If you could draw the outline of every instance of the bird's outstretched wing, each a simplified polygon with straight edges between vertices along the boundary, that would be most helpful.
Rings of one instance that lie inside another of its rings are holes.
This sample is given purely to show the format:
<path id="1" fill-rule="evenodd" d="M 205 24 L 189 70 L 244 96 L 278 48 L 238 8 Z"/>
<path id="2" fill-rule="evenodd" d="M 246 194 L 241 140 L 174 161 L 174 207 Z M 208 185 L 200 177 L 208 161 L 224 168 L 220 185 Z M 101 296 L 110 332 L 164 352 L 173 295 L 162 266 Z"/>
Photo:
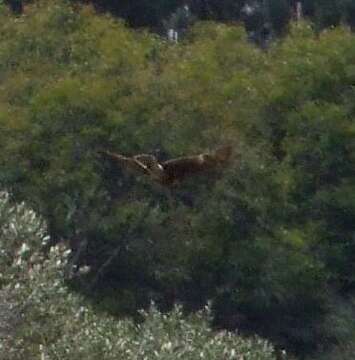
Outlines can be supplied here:
<path id="1" fill-rule="evenodd" d="M 142 154 L 131 157 L 127 157 L 122 155 L 113 153 L 109 151 L 101 151 L 101 153 L 108 157 L 117 164 L 123 168 L 147 175 L 153 180 L 158 182 L 163 185 L 172 185 L 186 178 L 202 172 L 217 168 L 226 164 L 232 153 L 232 146 L 225 146 L 219 148 L 213 152 L 209 153 L 203 153 L 193 156 L 189 156 L 172 159 L 161 163 L 160 164 L 153 155 L 146 154 Z"/>
<path id="2" fill-rule="evenodd" d="M 164 177 L 161 181 L 167 185 L 172 184 L 185 178 L 203 172 L 222 166 L 228 161 L 232 153 L 232 147 L 228 145 L 220 148 L 211 153 L 202 153 L 198 155 L 192 156 L 182 157 L 166 161 L 161 164 L 164 170 Z"/>
<path id="3" fill-rule="evenodd" d="M 111 151 L 100 151 L 100 153 L 112 160 L 112 161 L 120 166 L 125 169 L 140 173 L 146 174 L 150 173 L 148 168 L 146 164 L 142 161 L 139 160 L 139 158 L 133 157 L 126 157 L 126 156 L 110 152 Z"/>

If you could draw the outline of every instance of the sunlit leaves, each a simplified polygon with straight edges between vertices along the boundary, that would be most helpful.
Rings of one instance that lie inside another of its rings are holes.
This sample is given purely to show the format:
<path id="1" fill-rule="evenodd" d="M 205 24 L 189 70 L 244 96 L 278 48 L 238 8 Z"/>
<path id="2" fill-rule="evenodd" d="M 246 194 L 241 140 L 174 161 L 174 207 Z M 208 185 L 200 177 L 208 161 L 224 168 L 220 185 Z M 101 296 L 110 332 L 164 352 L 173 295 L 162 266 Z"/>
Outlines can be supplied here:
<path id="1" fill-rule="evenodd" d="M 168 314 L 161 314 L 153 304 L 148 311 L 141 311 L 142 322 L 138 325 L 127 319 L 119 319 L 102 312 L 98 312 L 79 295 L 71 292 L 65 284 L 64 275 L 67 271 L 70 251 L 61 245 L 51 247 L 45 256 L 40 249 L 48 239 L 44 225 L 34 212 L 23 205 L 11 205 L 7 193 L 0 193 L 0 221 L 1 225 L 0 240 L 0 334 L 1 338 L 0 354 L 10 360 L 22 360 L 34 357 L 44 356 L 49 359 L 95 359 L 99 356 L 106 360 L 119 358 L 132 359 L 175 359 L 179 358 L 190 359 L 202 358 L 213 359 L 221 357 L 255 359 L 274 359 L 274 350 L 270 344 L 258 337 L 248 339 L 225 331 L 213 332 L 209 326 L 209 309 L 186 318 L 178 305 Z"/>

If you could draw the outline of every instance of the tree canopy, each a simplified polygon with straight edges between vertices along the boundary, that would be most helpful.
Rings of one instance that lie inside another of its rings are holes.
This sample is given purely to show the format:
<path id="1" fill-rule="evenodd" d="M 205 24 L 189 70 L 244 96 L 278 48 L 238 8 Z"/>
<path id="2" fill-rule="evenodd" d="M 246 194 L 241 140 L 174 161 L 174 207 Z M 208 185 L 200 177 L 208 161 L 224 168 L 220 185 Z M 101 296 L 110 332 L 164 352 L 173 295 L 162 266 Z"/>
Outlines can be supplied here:
<path id="1" fill-rule="evenodd" d="M 74 5 L 66 1 L 42 0 L 27 6 L 25 16 L 11 16 L 6 6 L 0 4 L 0 182 L 18 202 L 24 200 L 47 221 L 52 241 L 69 241 L 78 265 L 88 264 L 92 270 L 75 286 L 111 312 L 131 313 L 154 300 L 163 310 L 181 301 L 190 312 L 211 301 L 214 325 L 259 334 L 302 356 L 348 342 L 353 337 L 354 261 L 355 248 L 354 227 L 354 89 L 355 73 L 353 35 L 343 26 L 315 34 L 310 24 L 302 22 L 291 26 L 290 34 L 264 51 L 250 43 L 243 27 L 206 21 L 196 23 L 180 43 L 174 44 L 145 31 L 133 31 L 108 14 L 99 14 L 90 6 Z M 105 149 L 129 155 L 158 152 L 159 160 L 212 150 L 223 143 L 231 143 L 236 150 L 230 165 L 222 174 L 198 182 L 190 181 L 168 194 L 148 181 L 125 174 L 97 155 L 98 150 Z"/>

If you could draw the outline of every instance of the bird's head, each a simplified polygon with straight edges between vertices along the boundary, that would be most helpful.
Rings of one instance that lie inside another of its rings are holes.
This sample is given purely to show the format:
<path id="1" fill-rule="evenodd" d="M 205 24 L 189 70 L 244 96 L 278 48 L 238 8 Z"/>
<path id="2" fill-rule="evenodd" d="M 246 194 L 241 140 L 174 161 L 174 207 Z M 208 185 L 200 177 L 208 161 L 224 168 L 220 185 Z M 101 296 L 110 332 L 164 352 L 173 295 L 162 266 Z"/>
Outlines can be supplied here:
<path id="1" fill-rule="evenodd" d="M 216 160 L 222 163 L 228 161 L 232 154 L 232 150 L 233 150 L 231 145 L 225 145 L 225 146 L 218 148 L 215 152 L 215 156 Z"/>

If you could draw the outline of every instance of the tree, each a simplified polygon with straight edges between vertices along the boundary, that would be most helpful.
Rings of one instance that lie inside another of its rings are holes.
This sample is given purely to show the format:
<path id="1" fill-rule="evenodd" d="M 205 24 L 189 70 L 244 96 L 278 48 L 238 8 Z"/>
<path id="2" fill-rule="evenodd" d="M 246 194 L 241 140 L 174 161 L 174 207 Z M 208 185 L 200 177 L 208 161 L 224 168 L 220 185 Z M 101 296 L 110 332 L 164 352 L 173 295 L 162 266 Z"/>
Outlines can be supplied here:
<path id="1" fill-rule="evenodd" d="M 268 0 L 268 15 L 272 28 L 276 35 L 276 36 L 280 36 L 285 34 L 289 22 L 291 17 L 291 5 L 289 0 Z"/>
<path id="2" fill-rule="evenodd" d="M 131 1 L 127 0 L 117 2 L 112 0 L 94 0 L 94 4 L 100 9 L 107 11 L 109 11 L 114 14 L 125 19 L 132 27 L 149 27 L 157 30 L 161 29 L 162 21 L 181 5 L 181 0 L 157 0 L 153 1 L 145 0 L 135 0 Z"/>
<path id="3" fill-rule="evenodd" d="M 341 3 L 336 0 L 315 0 L 315 22 L 317 29 L 321 30 L 329 27 L 336 26 L 340 23 L 341 19 Z"/>
<path id="4" fill-rule="evenodd" d="M 22 14 L 23 12 L 23 0 L 8 0 L 6 2 L 11 10 L 14 14 Z"/>
<path id="5" fill-rule="evenodd" d="M 153 300 L 165 310 L 178 300 L 191 310 L 203 307 L 210 299 L 216 325 L 259 333 L 303 356 L 335 344 L 348 341 L 353 317 L 351 303 L 354 296 L 354 148 L 353 144 L 354 118 L 353 85 L 355 81 L 353 35 L 344 28 L 330 29 L 316 38 L 311 27 L 301 23 L 290 27 L 290 34 L 265 51 L 248 42 L 243 27 L 210 22 L 195 23 L 185 41 L 175 45 L 144 31 L 135 32 L 113 17 L 99 15 L 89 6 L 73 8 L 67 1 L 53 3 L 44 0 L 36 5 L 21 21 L 16 21 L 4 11 L 0 11 L 0 73 L 3 89 L 0 93 L 0 182 L 20 202 L 25 200 L 47 221 L 53 242 L 63 239 L 70 243 L 77 264 L 91 266 L 84 285 L 77 283 L 76 287 L 113 313 L 133 313 Z M 172 188 L 169 194 L 157 185 L 123 172 L 97 155 L 103 149 L 128 155 L 153 152 L 160 148 L 159 161 L 215 149 L 225 143 L 233 144 L 235 150 L 229 166 L 219 173 Z"/>
<path id="6" fill-rule="evenodd" d="M 355 29 L 355 1 L 353 0 L 344 0 L 344 5 L 343 3 L 344 9 L 344 16 L 345 20 L 350 26 L 352 31 L 354 31 Z"/>
<path id="7" fill-rule="evenodd" d="M 241 11 L 246 2 L 245 0 L 226 0 L 222 1 L 214 0 L 206 0 L 208 1 L 200 0 L 189 0 L 189 5 L 194 15 L 203 20 L 231 21 L 237 21 L 240 17 Z"/>

